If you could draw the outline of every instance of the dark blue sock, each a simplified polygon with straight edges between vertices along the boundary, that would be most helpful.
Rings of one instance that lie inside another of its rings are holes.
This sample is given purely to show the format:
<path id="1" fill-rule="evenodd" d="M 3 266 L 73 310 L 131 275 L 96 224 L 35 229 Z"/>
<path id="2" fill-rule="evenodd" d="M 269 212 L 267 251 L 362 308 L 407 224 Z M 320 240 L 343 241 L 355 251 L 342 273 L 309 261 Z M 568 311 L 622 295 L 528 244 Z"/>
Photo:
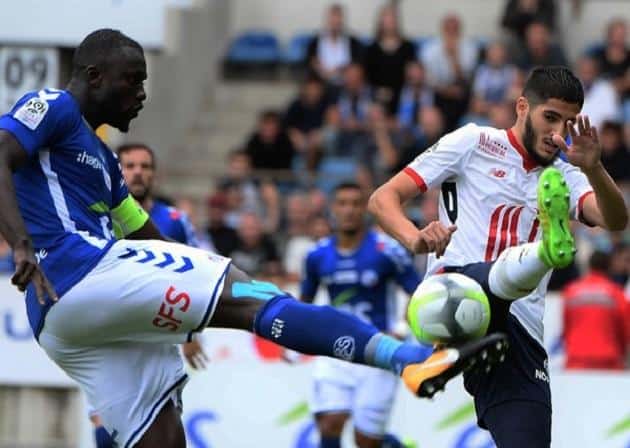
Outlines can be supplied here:
<path id="1" fill-rule="evenodd" d="M 358 363 L 365 363 L 364 356 L 365 348 L 369 341 L 378 331 L 374 326 L 365 323 L 347 313 L 343 313 L 329 306 L 318 306 L 303 303 L 288 295 L 281 295 L 269 300 L 259 311 L 255 320 L 254 327 L 255 333 L 264 338 L 281 345 L 305 354 L 330 356 Z"/>
<path id="2" fill-rule="evenodd" d="M 254 328 L 255 333 L 264 338 L 301 353 L 334 357 L 357 363 L 372 365 L 400 373 L 406 364 L 423 362 L 431 353 L 432 349 L 422 346 L 405 344 L 379 332 L 375 327 L 351 315 L 339 311 L 329 306 L 318 306 L 302 303 L 288 295 L 279 295 L 268 301 L 259 311 L 255 319 Z"/>
<path id="3" fill-rule="evenodd" d="M 382 448 L 404 448 L 404 445 L 402 443 L 395 435 L 388 433 L 383 437 Z"/>
<path id="4" fill-rule="evenodd" d="M 103 426 L 98 426 L 100 427 L 95 428 L 94 434 L 97 448 L 114 448 L 113 441 L 109 434 Z"/>
<path id="5" fill-rule="evenodd" d="M 341 448 L 341 443 L 340 438 L 326 437 L 321 437 L 320 440 L 320 448 Z"/>

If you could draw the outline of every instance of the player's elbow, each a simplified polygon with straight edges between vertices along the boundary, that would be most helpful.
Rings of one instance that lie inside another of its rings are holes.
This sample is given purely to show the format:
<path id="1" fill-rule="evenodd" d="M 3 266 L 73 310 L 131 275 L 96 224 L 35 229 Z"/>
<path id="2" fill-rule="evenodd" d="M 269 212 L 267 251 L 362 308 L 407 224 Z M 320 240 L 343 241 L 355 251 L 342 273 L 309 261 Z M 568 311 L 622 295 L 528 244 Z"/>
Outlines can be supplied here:
<path id="1" fill-rule="evenodd" d="M 383 185 L 374 191 L 370 196 L 368 200 L 368 211 L 374 216 L 378 218 L 380 213 L 381 209 L 383 190 Z"/>

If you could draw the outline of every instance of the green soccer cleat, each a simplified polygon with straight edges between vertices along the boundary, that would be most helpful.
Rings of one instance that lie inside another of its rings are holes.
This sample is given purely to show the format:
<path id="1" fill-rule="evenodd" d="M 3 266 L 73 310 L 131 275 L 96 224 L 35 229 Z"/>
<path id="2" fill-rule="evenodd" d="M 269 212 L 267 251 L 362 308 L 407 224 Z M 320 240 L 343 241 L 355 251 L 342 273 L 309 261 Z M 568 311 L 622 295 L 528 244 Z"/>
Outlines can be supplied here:
<path id="1" fill-rule="evenodd" d="M 570 191 L 567 184 L 560 171 L 555 168 L 551 167 L 545 169 L 539 178 L 537 191 L 538 207 L 538 218 L 540 222 L 543 234 L 542 243 L 539 247 L 539 255 L 543 262 L 550 268 L 562 268 L 568 266 L 573 260 L 576 250 L 574 240 L 570 230 L 569 210 L 570 206 Z"/>

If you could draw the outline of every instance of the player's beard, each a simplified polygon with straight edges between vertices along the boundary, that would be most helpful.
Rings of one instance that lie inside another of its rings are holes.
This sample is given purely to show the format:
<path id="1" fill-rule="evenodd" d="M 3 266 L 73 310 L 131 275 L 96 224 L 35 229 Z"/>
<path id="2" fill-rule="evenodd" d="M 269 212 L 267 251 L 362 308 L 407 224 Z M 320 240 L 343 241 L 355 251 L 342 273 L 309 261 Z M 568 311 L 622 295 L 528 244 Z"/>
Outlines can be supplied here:
<path id="1" fill-rule="evenodd" d="M 548 159 L 541 156 L 534 150 L 537 140 L 538 142 L 538 135 L 534 129 L 533 126 L 530 115 L 528 113 L 525 124 L 525 128 L 523 136 L 523 144 L 525 148 L 528 153 L 539 165 L 544 166 L 548 166 L 552 164 L 557 156 L 557 151 L 555 156 Z"/>

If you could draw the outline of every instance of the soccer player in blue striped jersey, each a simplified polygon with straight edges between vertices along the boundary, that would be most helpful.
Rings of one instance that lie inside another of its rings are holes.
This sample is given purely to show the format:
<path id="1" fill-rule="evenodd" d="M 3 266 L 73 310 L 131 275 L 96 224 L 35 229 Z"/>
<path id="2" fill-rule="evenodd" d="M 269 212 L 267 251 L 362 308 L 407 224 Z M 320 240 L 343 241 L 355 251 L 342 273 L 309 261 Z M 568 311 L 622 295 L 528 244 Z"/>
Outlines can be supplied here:
<path id="1" fill-rule="evenodd" d="M 371 323 L 384 333 L 392 333 L 397 319 L 397 286 L 409 294 L 413 293 L 421 279 L 407 251 L 397 242 L 385 234 L 369 229 L 367 225 L 367 200 L 359 185 L 353 182 L 343 182 L 334 189 L 331 206 L 332 218 L 335 231 L 333 236 L 322 239 L 307 255 L 301 286 L 301 300 L 312 302 L 320 285 L 325 287 L 330 303 L 337 308 Z M 348 418 L 353 420 L 355 442 L 359 448 L 402 447 L 402 443 L 394 436 L 385 433 L 398 385 L 398 377 L 391 372 L 323 357 L 316 360 L 314 370 L 314 384 L 311 405 L 320 433 L 320 448 L 340 448 L 342 431 Z"/>
<path id="2" fill-rule="evenodd" d="M 181 392 L 187 380 L 177 346 L 207 327 L 225 327 L 255 332 L 259 336 L 305 354 L 331 356 L 396 372 L 419 395 L 433 395 L 424 385 L 449 378 L 465 370 L 474 360 L 483 365 L 482 357 L 495 360 L 503 353 L 505 335 L 492 335 L 460 347 L 433 351 L 396 341 L 373 326 L 332 308 L 302 303 L 271 283 L 255 282 L 227 258 L 202 250 L 166 241 L 150 218 L 130 195 L 115 156 L 93 130 L 106 123 L 125 133 L 145 102 L 146 63 L 141 45 L 119 31 L 103 28 L 88 35 L 77 48 L 73 58 L 71 79 L 65 90 L 47 89 L 25 94 L 0 121 L 0 232 L 12 247 L 16 269 L 11 281 L 26 294 L 27 315 L 35 336 L 49 357 L 82 387 L 91 408 L 101 416 L 105 427 L 119 447 L 183 448 L 187 444 L 180 416 Z M 114 239 L 114 228 L 121 238 Z"/>

